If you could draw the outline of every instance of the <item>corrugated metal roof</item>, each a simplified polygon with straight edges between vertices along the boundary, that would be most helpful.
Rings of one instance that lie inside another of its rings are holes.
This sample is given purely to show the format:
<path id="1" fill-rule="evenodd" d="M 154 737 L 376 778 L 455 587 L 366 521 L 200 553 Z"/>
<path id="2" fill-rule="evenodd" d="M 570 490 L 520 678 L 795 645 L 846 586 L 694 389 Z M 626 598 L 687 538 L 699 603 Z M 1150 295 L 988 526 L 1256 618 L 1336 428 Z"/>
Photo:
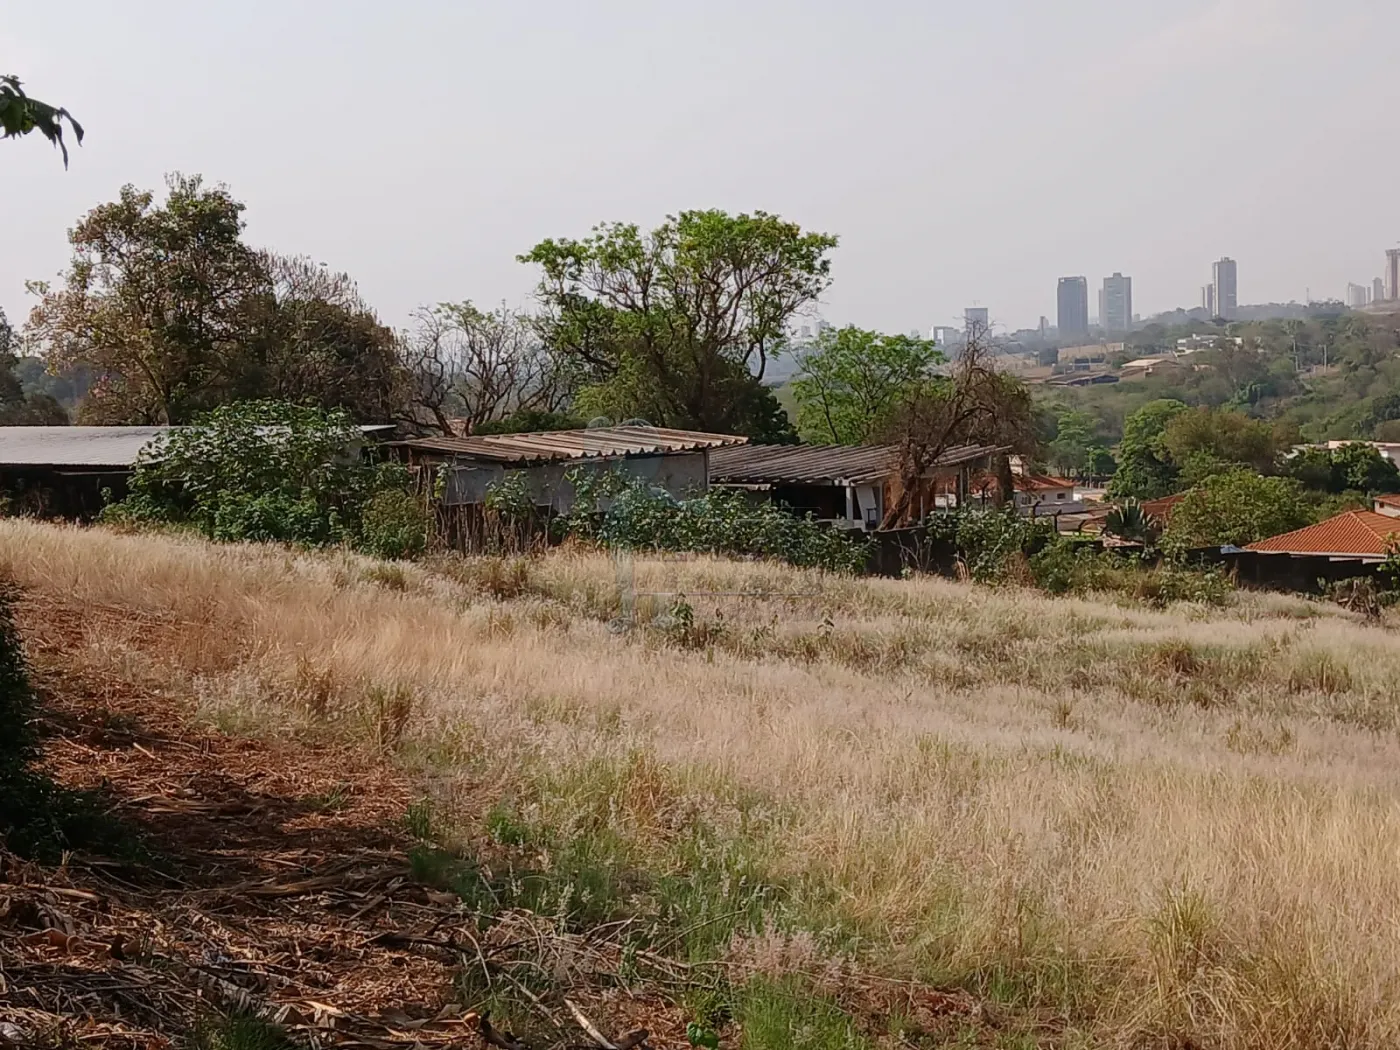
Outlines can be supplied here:
<path id="1" fill-rule="evenodd" d="M 1013 486 L 1016 492 L 1025 493 L 1040 491 L 1073 490 L 1076 483 L 1069 479 L 1040 474 L 1013 473 Z M 969 488 L 975 492 L 999 488 L 999 480 L 994 474 L 982 473 L 969 478 Z"/>
<path id="2" fill-rule="evenodd" d="M 1366 510 L 1349 510 L 1311 526 L 1248 544 L 1244 549 L 1253 552 L 1321 555 L 1383 557 L 1387 554 L 1388 537 L 1400 533 L 1400 523 L 1394 518 Z"/>
<path id="3" fill-rule="evenodd" d="M 129 469 L 135 464 L 138 454 L 152 439 L 172 429 L 168 426 L 0 426 L 0 466 L 50 466 Z"/>
<path id="4" fill-rule="evenodd" d="M 767 446 L 748 445 L 741 447 L 715 450 L 710 458 L 710 481 L 719 484 L 812 484 L 871 481 L 897 473 L 899 468 L 899 449 L 892 445 L 848 446 L 828 445 Z M 1001 450 L 994 446 L 970 445 L 947 450 L 935 465 L 939 467 L 951 467 L 985 458 Z"/>
<path id="5" fill-rule="evenodd" d="M 0 430 L 0 466 L 40 466 L 127 470 L 134 467 L 139 454 L 154 438 L 181 427 L 165 426 L 2 426 Z M 360 428 L 367 434 L 393 429 L 392 425 L 371 425 Z"/>
<path id="6" fill-rule="evenodd" d="M 602 457 L 609 458 L 722 448 L 747 442 L 747 437 L 641 426 L 621 426 L 561 431 L 410 439 L 388 443 L 393 447 L 450 455 L 458 458 L 504 463 L 528 463 Z"/>

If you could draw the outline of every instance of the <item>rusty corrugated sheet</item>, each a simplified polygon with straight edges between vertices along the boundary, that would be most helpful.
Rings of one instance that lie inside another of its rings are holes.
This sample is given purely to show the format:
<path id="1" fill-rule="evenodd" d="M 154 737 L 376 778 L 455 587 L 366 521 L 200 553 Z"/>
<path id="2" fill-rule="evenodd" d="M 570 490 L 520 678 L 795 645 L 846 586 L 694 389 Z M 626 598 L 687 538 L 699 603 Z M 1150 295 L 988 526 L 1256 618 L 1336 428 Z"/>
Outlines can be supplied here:
<path id="1" fill-rule="evenodd" d="M 445 455 L 461 460 L 522 464 L 576 459 L 620 457 L 716 449 L 748 442 L 746 437 L 642 426 L 619 426 L 565 431 L 421 438 L 389 443 L 391 447 Z"/>
<path id="2" fill-rule="evenodd" d="M 716 484 L 824 484 L 840 482 L 867 482 L 897 474 L 899 460 L 898 447 L 890 445 L 853 446 L 821 445 L 774 446 L 746 446 L 718 449 L 710 455 L 710 481 Z M 934 465 L 940 468 L 954 467 L 986 458 L 1004 450 L 995 446 L 967 445 L 947 450 Z"/>

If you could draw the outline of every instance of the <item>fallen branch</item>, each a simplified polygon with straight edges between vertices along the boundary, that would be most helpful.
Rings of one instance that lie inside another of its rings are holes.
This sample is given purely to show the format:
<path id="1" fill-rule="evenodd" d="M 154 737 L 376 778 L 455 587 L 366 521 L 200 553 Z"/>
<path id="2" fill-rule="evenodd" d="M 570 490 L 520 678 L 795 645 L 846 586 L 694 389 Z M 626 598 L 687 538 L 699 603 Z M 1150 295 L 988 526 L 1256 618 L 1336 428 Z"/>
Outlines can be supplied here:
<path id="1" fill-rule="evenodd" d="M 579 1025 L 592 1040 L 603 1050 L 618 1050 L 618 1047 L 600 1033 L 579 1007 L 568 998 L 562 1000 Z"/>

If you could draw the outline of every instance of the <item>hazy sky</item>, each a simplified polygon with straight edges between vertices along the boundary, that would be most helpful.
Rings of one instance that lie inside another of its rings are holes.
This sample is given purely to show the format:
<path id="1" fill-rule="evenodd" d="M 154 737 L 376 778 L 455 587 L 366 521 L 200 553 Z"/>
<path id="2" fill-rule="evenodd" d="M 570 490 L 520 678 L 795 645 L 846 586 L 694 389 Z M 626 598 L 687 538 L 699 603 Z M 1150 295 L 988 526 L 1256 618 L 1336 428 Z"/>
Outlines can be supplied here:
<path id="1" fill-rule="evenodd" d="M 1400 76 L 1394 64 L 1400 9 L 1395 0 L 844 0 L 632 0 L 167 2 L 163 0 L 0 0 L 0 71 L 18 74 L 37 97 L 68 106 L 89 129 L 68 170 L 42 139 L 0 143 L 0 303 L 17 322 L 28 310 L 23 280 L 53 276 L 67 260 L 65 229 L 126 182 L 154 188 L 174 169 L 225 182 L 245 204 L 251 243 L 309 256 L 351 273 L 387 322 L 402 324 L 417 304 L 448 299 L 525 302 L 534 278 L 514 257 L 544 236 L 582 235 L 598 220 L 654 221 L 683 208 L 765 209 L 842 238 L 822 313 L 831 321 L 898 330 L 955 322 L 965 304 L 983 303 L 1006 329 L 1053 317 L 1057 276 L 1086 273 L 1092 290 L 1114 269 L 1134 276 L 1137 311 L 1196 305 L 1212 260 L 1226 253 L 1238 259 L 1240 302 L 1343 294 L 1346 282 L 1380 275 L 1385 247 L 1400 244 Z"/>

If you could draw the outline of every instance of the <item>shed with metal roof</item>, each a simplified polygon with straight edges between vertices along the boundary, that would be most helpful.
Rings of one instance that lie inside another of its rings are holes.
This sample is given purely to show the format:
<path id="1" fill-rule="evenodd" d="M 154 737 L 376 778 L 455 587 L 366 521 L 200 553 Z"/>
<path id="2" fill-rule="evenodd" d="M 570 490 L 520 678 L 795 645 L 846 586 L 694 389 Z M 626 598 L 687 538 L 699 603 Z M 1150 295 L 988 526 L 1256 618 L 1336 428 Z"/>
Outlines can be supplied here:
<path id="1" fill-rule="evenodd" d="M 413 467 L 430 466 L 445 473 L 443 505 L 466 507 L 483 504 L 490 491 L 510 473 L 521 472 L 537 506 L 556 512 L 568 511 L 575 495 L 568 475 L 574 468 L 617 471 L 630 479 L 642 480 L 679 498 L 705 491 L 709 482 L 709 457 L 714 451 L 747 443 L 747 437 L 638 425 L 627 425 L 563 431 L 413 438 L 385 443 L 390 453 Z"/>
<path id="2" fill-rule="evenodd" d="M 844 527 L 868 530 L 883 525 L 887 508 L 895 506 L 900 494 L 900 449 L 893 445 L 841 446 L 837 445 L 747 446 L 715 450 L 710 459 L 710 484 L 741 489 L 769 498 L 797 512 Z M 920 518 L 943 502 L 966 498 L 971 469 L 987 470 L 995 456 L 1006 449 L 988 445 L 964 445 L 946 450 L 924 474 L 912 513 Z"/>

